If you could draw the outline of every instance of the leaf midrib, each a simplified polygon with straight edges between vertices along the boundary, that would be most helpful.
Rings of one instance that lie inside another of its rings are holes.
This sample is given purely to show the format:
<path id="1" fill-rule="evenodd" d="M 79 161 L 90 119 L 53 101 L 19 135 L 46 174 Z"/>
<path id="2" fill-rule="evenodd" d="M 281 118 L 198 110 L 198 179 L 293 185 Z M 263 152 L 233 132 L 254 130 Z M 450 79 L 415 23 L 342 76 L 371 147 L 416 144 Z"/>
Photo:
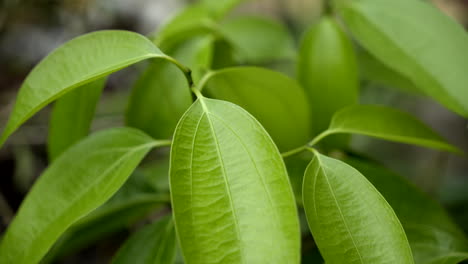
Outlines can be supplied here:
<path id="1" fill-rule="evenodd" d="M 123 155 L 104 171 L 101 175 L 101 177 L 98 177 L 96 182 L 102 181 L 106 174 L 107 174 L 119 165 L 124 160 L 129 156 L 142 149 L 154 147 L 158 145 L 158 141 L 152 141 L 154 142 L 147 143 L 139 146 L 128 152 Z M 54 233 L 49 231 L 50 227 L 55 227 L 55 223 L 63 220 L 63 216 L 68 212 L 68 209 L 64 209 L 56 218 L 58 219 L 49 224 L 49 228 L 45 228 L 40 232 L 36 236 L 36 238 L 41 237 L 46 233 Z M 71 200 L 70 204 L 69 209 L 74 207 L 79 202 L 81 197 L 88 193 L 90 189 L 94 188 L 95 184 L 87 186 L 89 187 L 85 189 L 81 192 L 81 195 L 77 195 L 75 199 Z M 65 225 L 65 230 L 78 220 L 79 218 L 74 221 L 66 226 Z M 22 259 L 30 259 L 29 255 L 24 254 Z M 35 239 L 35 240 L 31 241 L 31 244 L 35 244 L 39 240 Z M 46 253 L 47 251 L 50 249 L 46 249 Z"/>
<path id="2" fill-rule="evenodd" d="M 241 235 L 238 222 L 238 218 L 233 202 L 231 191 L 229 185 L 229 181 L 228 181 L 223 159 L 221 153 L 218 140 L 216 134 L 212 121 L 209 117 L 210 112 L 204 101 L 204 98 L 199 98 L 202 108 L 207 118 L 217 151 L 219 161 L 222 168 L 222 173 L 226 187 L 227 195 L 229 199 L 230 204 L 233 216 L 235 220 L 234 223 L 237 235 L 237 240 L 239 245 L 240 255 L 240 259 L 241 263 L 246 263 L 244 257 L 245 253 L 243 251 L 245 250 L 241 244 Z"/>
<path id="3" fill-rule="evenodd" d="M 338 201 L 334 193 L 334 191 L 328 179 L 328 177 L 324 169 L 323 168 L 323 164 L 318 156 L 317 155 L 317 160 L 319 164 L 319 169 L 322 173 L 324 179 L 325 179 L 334 200 L 339 212 L 346 229 L 352 241 L 359 258 L 361 264 L 364 264 L 360 251 L 350 230 L 348 224 L 345 219 Z"/>

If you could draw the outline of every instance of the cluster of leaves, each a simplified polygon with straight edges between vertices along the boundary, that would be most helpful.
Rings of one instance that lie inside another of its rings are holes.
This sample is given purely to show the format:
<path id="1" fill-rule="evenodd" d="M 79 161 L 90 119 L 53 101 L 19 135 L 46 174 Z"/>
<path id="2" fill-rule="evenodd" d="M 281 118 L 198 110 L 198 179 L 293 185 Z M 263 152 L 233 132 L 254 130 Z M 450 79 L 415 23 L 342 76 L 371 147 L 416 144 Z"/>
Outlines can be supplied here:
<path id="1" fill-rule="evenodd" d="M 1 241 L 0 263 L 46 263 L 95 241 L 104 235 L 120 230 L 155 211 L 165 214 L 170 203 L 172 213 L 145 226 L 131 236 L 113 258 L 113 263 L 175 263 L 178 244 L 186 263 L 300 263 L 301 234 L 299 214 L 305 214 L 313 238 L 326 263 L 396 263 L 443 264 L 457 263 L 468 258 L 468 241 L 440 206 L 405 180 L 368 159 L 346 156 L 337 159 L 326 155 L 330 149 L 348 149 L 349 134 L 358 134 L 452 152 L 461 152 L 411 115 L 388 107 L 358 104 L 360 78 L 382 82 L 430 97 L 462 116 L 468 117 L 468 76 L 462 72 L 468 68 L 468 37 L 462 28 L 428 4 L 415 0 L 335 0 L 332 14 L 326 14 L 304 34 L 298 53 L 287 30 L 280 24 L 268 18 L 238 16 L 226 18 L 227 14 L 240 0 L 213 1 L 206 0 L 185 9 L 151 38 L 127 31 L 100 31 L 78 37 L 59 47 L 34 68 L 21 87 L 13 111 L 0 139 L 0 145 L 22 124 L 42 108 L 57 99 L 50 120 L 48 147 L 51 163 L 31 189 Z M 104 130 L 88 135 L 95 108 L 108 75 L 143 60 L 150 60 L 132 90 L 126 116 L 126 127 Z M 171 146 L 170 158 L 149 168 L 136 168 L 152 148 Z M 297 65 L 297 78 L 259 66 L 287 60 Z M 363 50 L 358 53 L 350 37 L 354 37 Z"/>

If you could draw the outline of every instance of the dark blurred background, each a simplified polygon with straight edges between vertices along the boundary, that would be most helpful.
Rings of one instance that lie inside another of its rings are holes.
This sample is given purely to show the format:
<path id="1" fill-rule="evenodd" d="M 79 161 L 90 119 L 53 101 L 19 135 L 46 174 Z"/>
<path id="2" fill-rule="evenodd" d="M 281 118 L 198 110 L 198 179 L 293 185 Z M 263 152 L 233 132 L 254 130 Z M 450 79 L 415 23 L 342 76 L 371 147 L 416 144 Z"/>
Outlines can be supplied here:
<path id="1" fill-rule="evenodd" d="M 56 47 L 69 39 L 87 32 L 103 29 L 124 29 L 146 34 L 153 32 L 165 21 L 181 8 L 192 1 L 156 0 L 1 0 L 0 9 L 0 129 L 5 124 L 16 94 L 23 80 L 35 64 Z M 357 137 L 352 140 L 354 149 L 378 160 L 397 172 L 407 177 L 443 204 L 464 230 L 468 232 L 468 159 L 451 154 L 361 137 Z M 49 107 L 37 114 L 17 131 L 0 151 L 0 213 L 2 222 L 0 232 L 4 229 L 21 202 L 28 189 L 47 164 L 46 145 Z M 397 90 L 363 81 L 361 102 L 370 103 L 383 103 L 404 109 L 419 117 L 454 144 L 468 152 L 468 138 L 467 121 L 427 99 L 401 93 Z M 238 8 L 233 12 L 242 13 L 253 13 L 275 17 L 287 25 L 297 41 L 305 28 L 317 19 L 321 11 L 321 2 L 317 0 L 251 0 Z M 93 125 L 93 130 L 111 126 L 122 125 L 127 96 L 138 71 L 137 65 L 112 75 L 97 110 L 96 119 Z M 468 26 L 468 0 L 432 0 L 436 6 L 466 27 Z M 85 255 L 100 249 L 89 249 Z"/>

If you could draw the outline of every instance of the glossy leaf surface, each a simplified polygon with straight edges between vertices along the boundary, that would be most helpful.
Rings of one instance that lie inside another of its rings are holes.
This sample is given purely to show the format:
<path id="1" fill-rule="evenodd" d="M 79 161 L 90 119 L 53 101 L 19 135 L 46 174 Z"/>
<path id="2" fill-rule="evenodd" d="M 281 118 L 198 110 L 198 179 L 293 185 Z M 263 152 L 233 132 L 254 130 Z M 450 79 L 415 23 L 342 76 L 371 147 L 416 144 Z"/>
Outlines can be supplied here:
<path id="1" fill-rule="evenodd" d="M 103 89 L 106 82 L 106 77 L 77 88 L 56 101 L 53 108 L 49 122 L 48 147 L 49 159 L 53 160 L 69 147 L 88 135 L 94 115 L 96 107 Z"/>
<path id="2" fill-rule="evenodd" d="M 394 210 L 401 222 L 408 237 L 416 264 L 456 264 L 465 259 L 468 259 L 468 241 L 463 233 L 454 223 L 442 207 L 428 196 L 404 179 L 379 165 L 362 160 L 348 158 L 346 161 L 365 175 L 368 180 L 380 191 Z"/>
<path id="3" fill-rule="evenodd" d="M 254 63 L 265 63 L 280 60 L 290 59 L 294 58 L 295 53 L 293 40 L 290 34 L 284 26 L 276 21 L 267 18 L 248 16 L 244 16 L 231 19 L 222 24 L 220 29 L 224 38 L 225 38 L 233 45 L 237 52 L 238 58 L 241 62 Z"/>
<path id="4" fill-rule="evenodd" d="M 407 77 L 420 89 L 446 107 L 466 117 L 468 116 L 468 91 L 467 87 L 468 79 L 466 72 L 468 65 L 468 36 L 463 28 L 450 18 L 429 4 L 422 1 L 392 0 L 358 0 L 356 1 L 343 1 L 340 10 L 345 22 L 358 41 L 377 58 L 386 65 Z"/>
<path id="5" fill-rule="evenodd" d="M 136 263 L 147 264 L 169 264 L 174 263 L 176 251 L 176 241 L 174 225 L 171 217 L 166 217 L 155 222 L 140 229 L 130 237 L 118 251 L 112 263 L 115 264 L 132 264 Z"/>
<path id="6" fill-rule="evenodd" d="M 298 263 L 300 256 L 300 244 L 299 225 L 294 198 L 285 167 L 278 150 L 266 132 L 256 120 L 239 106 L 227 102 L 205 98 L 197 100 L 182 118 L 176 130 L 171 151 L 170 180 L 174 220 L 181 247 L 186 263 L 190 264 L 195 263 Z"/>
<path id="7" fill-rule="evenodd" d="M 230 101 L 244 108 L 256 118 L 265 128 L 270 134 L 281 150 L 288 150 L 301 145 L 308 141 L 310 134 L 310 121 L 308 101 L 304 92 L 296 81 L 280 73 L 262 68 L 252 67 L 235 67 L 221 70 L 214 72 L 208 80 L 205 88 L 208 95 L 215 98 Z"/>
<path id="8" fill-rule="evenodd" d="M 0 244 L 0 263 L 37 263 L 64 231 L 80 218 L 86 215 L 110 198 L 122 185 L 148 151 L 153 147 L 168 143 L 163 141 L 156 141 L 139 131 L 128 128 L 117 128 L 96 133 L 76 144 L 63 153 L 40 177 L 29 192 L 17 214 L 7 231 Z"/>
<path id="9" fill-rule="evenodd" d="M 315 241 L 326 263 L 333 264 L 352 263 L 361 263 L 386 264 L 394 263 L 409 264 L 413 263 L 413 257 L 404 231 L 397 217 L 390 206 L 381 195 L 363 175 L 350 166 L 340 161 L 316 153 L 314 158 L 306 169 L 303 187 L 303 200 L 308 222 Z"/>
<path id="10" fill-rule="evenodd" d="M 338 110 L 346 106 L 358 103 L 358 92 L 359 82 L 356 58 L 354 52 L 352 43 L 340 27 L 332 18 L 324 17 L 317 24 L 312 26 L 306 33 L 301 43 L 298 59 L 298 79 L 306 91 L 309 98 L 313 132 L 314 134 L 318 134 L 327 128 L 334 113 Z"/>
<path id="11" fill-rule="evenodd" d="M 99 31 L 83 35 L 71 40 L 58 48 L 41 61 L 29 74 L 23 83 L 18 94 L 15 105 L 0 139 L 0 145 L 24 122 L 47 104 L 60 97 L 73 89 L 95 80 L 145 59 L 154 58 L 162 58 L 172 60 L 165 55 L 145 37 L 136 33 L 125 31 L 108 30 L 106 31 Z"/>
<path id="12" fill-rule="evenodd" d="M 349 133 L 365 135 L 392 141 L 422 146 L 430 148 L 438 149 L 455 152 L 460 152 L 457 148 L 451 145 L 435 132 L 413 116 L 399 110 L 383 106 L 371 105 L 358 105 L 345 108 L 336 113 L 333 118 L 329 128 L 324 134 Z"/>

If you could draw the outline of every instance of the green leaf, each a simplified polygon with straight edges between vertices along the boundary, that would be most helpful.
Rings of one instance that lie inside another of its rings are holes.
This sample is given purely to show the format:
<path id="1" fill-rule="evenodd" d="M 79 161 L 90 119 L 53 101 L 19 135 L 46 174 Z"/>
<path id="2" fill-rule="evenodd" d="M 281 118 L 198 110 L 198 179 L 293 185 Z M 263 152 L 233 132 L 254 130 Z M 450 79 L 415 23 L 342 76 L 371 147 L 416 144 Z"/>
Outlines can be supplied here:
<path id="1" fill-rule="evenodd" d="M 165 192 L 169 193 L 169 176 L 168 178 L 169 172 L 169 158 L 170 157 L 166 156 L 159 160 L 146 163 L 138 168 L 138 171 L 143 174 L 145 178 L 147 183 L 151 185 L 153 189 L 159 192 Z"/>
<path id="2" fill-rule="evenodd" d="M 394 210 L 401 222 L 408 237 L 412 250 L 416 264 L 456 264 L 465 259 L 468 259 L 468 241 L 463 233 L 454 223 L 442 207 L 417 188 L 411 184 L 405 179 L 393 173 L 379 165 L 364 160 L 353 158 L 347 158 L 346 161 L 365 175 L 370 182 L 380 191 Z"/>
<path id="3" fill-rule="evenodd" d="M 106 82 L 106 77 L 77 88 L 59 99 L 54 105 L 49 122 L 48 149 L 49 159 L 53 160 L 59 156 L 62 152 L 72 145 L 88 135 L 97 104 L 103 89 Z"/>
<path id="4" fill-rule="evenodd" d="M 80 36 L 66 43 L 51 53 L 37 65 L 29 74 L 20 89 L 12 113 L 0 139 L 0 145 L 24 122 L 47 104 L 62 96 L 73 89 L 103 77 L 142 60 L 152 58 L 160 58 L 168 60 L 176 64 L 183 69 L 183 67 L 171 58 L 164 54 L 145 37 L 136 33 L 124 31 L 108 30 L 99 31 Z"/>
<path id="5" fill-rule="evenodd" d="M 228 13 L 228 12 L 236 6 L 243 2 L 248 1 L 246 0 L 200 0 L 199 2 L 216 15 L 217 17 L 221 17 Z"/>
<path id="6" fill-rule="evenodd" d="M 401 74 L 390 68 L 376 58 L 368 52 L 361 49 L 357 54 L 358 54 L 359 67 L 362 79 L 380 84 L 393 88 L 397 88 L 406 93 L 418 95 L 422 95 L 422 93 L 413 83 L 413 82 Z"/>
<path id="7" fill-rule="evenodd" d="M 140 77 L 133 88 L 126 114 L 126 125 L 137 128 L 147 133 L 154 138 L 167 138 L 171 137 L 179 119 L 192 103 L 192 98 L 190 89 L 184 76 L 176 66 L 169 62 L 152 62 Z M 194 81 L 197 82 L 201 74 L 209 68 L 211 61 L 213 39 L 210 37 L 203 36 L 194 38 L 174 47 L 169 53 L 173 57 L 185 65 L 191 68 Z"/>
<path id="8" fill-rule="evenodd" d="M 210 9 L 201 4 L 194 4 L 183 9 L 177 14 L 162 26 L 158 32 L 154 34 L 153 40 L 162 50 L 167 51 L 186 40 L 198 35 L 202 35 L 208 33 L 216 32 L 216 20 L 214 15 Z"/>
<path id="9" fill-rule="evenodd" d="M 192 101 L 189 87 L 182 74 L 175 66 L 168 62 L 152 62 L 134 85 L 132 91 L 126 113 L 126 125 L 137 128 L 147 133 L 154 138 L 169 138 L 172 134 L 177 124 L 177 120 L 182 116 L 184 112 L 190 105 Z"/>
<path id="10" fill-rule="evenodd" d="M 199 37 L 194 37 L 178 45 L 169 51 L 169 54 L 182 63 L 191 69 L 194 82 L 197 83 L 202 76 L 211 66 L 213 59 L 214 48 L 215 38 L 209 34 L 198 36 Z"/>
<path id="11" fill-rule="evenodd" d="M 310 162 L 311 158 L 313 154 L 309 152 L 304 152 L 297 155 L 291 156 L 284 159 L 285 164 L 287 169 L 289 178 L 295 195 L 297 205 L 303 205 L 302 198 L 302 187 L 304 175 L 304 172 Z M 308 228 L 307 231 L 308 233 Z"/>
<path id="12" fill-rule="evenodd" d="M 215 70 L 230 67 L 236 66 L 239 64 L 238 59 L 236 55 L 236 50 L 230 42 L 224 39 L 219 38 L 214 40 L 213 47 L 213 52 L 212 59 L 211 68 Z"/>
<path id="13" fill-rule="evenodd" d="M 0 245 L 0 263 L 37 263 L 64 231 L 79 219 L 86 215 L 110 198 L 122 185 L 148 151 L 154 147 L 168 143 L 164 141 L 156 141 L 139 131 L 128 128 L 117 128 L 96 133 L 74 145 L 66 151 L 40 176 L 23 202 L 15 218 L 9 227 Z"/>
<path id="14" fill-rule="evenodd" d="M 345 108 L 341 110 L 334 115 L 329 128 L 315 139 L 313 143 L 328 135 L 340 133 L 346 133 L 359 134 L 397 142 L 417 145 L 431 148 L 460 153 L 459 149 L 448 143 L 439 135 L 416 118 L 402 111 L 383 106 L 371 105 L 357 105 Z"/>
<path id="15" fill-rule="evenodd" d="M 392 0 L 359 0 L 355 1 L 343 1 L 340 10 L 345 22 L 358 41 L 377 58 L 389 67 L 402 74 L 412 81 L 423 92 L 451 110 L 463 116 L 468 117 L 468 90 L 466 86 L 468 79 L 466 72 L 468 65 L 468 36 L 463 28 L 454 21 L 429 4 L 422 1 Z"/>
<path id="16" fill-rule="evenodd" d="M 306 91 L 309 98 L 310 104 L 313 134 L 318 134 L 327 128 L 334 113 L 338 110 L 346 106 L 358 103 L 358 94 L 359 82 L 356 58 L 352 43 L 337 23 L 332 18 L 324 17 L 317 24 L 312 26 L 306 33 L 301 43 L 298 59 L 298 79 Z"/>
<path id="17" fill-rule="evenodd" d="M 330 264 L 355 263 L 371 263 L 376 264 L 390 263 L 409 264 L 413 263 L 413 257 L 404 231 L 398 219 L 390 206 L 380 194 L 365 177 L 352 167 L 340 161 L 315 153 L 315 157 L 306 169 L 303 187 L 303 200 L 309 226 L 315 241 L 326 263 Z"/>
<path id="18" fill-rule="evenodd" d="M 284 165 L 278 150 L 266 132 L 256 120 L 243 109 L 231 103 L 200 97 L 182 118 L 176 130 L 171 151 L 170 180 L 173 211 L 177 233 L 186 263 L 298 263 L 300 258 L 300 239 L 298 218 L 293 194 Z"/>
<path id="19" fill-rule="evenodd" d="M 72 225 L 59 239 L 41 262 L 42 263 L 49 263 L 74 253 L 97 242 L 102 239 L 108 237 L 113 234 L 127 229 L 137 221 L 142 219 L 150 213 L 153 212 L 164 203 L 168 203 L 170 199 L 168 194 L 166 195 L 158 194 L 150 180 L 138 168 L 129 178 L 121 188 L 108 201 L 98 208 Z M 155 178 L 160 177 L 168 178 L 167 170 L 158 172 L 153 170 L 152 173 L 157 175 L 150 175 Z"/>
<path id="20" fill-rule="evenodd" d="M 176 241 L 174 224 L 170 216 L 164 218 L 144 227 L 132 235 L 119 250 L 112 262 L 115 264 L 131 264 L 135 263 L 148 264 L 157 264 L 161 263 L 168 264 L 174 263 L 176 251 Z"/>
<path id="21" fill-rule="evenodd" d="M 270 134 L 281 150 L 288 150 L 304 144 L 310 137 L 310 122 L 308 101 L 304 92 L 297 82 L 283 74 L 262 68 L 252 67 L 234 67 L 212 72 L 206 84 L 206 91 L 209 96 L 219 99 L 230 101 L 244 108 L 250 113 L 257 118 Z"/>
<path id="22" fill-rule="evenodd" d="M 295 55 L 294 42 L 288 30 L 279 22 L 267 18 L 250 16 L 243 16 L 230 19 L 221 25 L 220 29 L 222 36 L 232 44 L 236 50 L 240 61 L 250 63 L 266 63 L 278 60 L 286 60 L 293 59 Z"/>

